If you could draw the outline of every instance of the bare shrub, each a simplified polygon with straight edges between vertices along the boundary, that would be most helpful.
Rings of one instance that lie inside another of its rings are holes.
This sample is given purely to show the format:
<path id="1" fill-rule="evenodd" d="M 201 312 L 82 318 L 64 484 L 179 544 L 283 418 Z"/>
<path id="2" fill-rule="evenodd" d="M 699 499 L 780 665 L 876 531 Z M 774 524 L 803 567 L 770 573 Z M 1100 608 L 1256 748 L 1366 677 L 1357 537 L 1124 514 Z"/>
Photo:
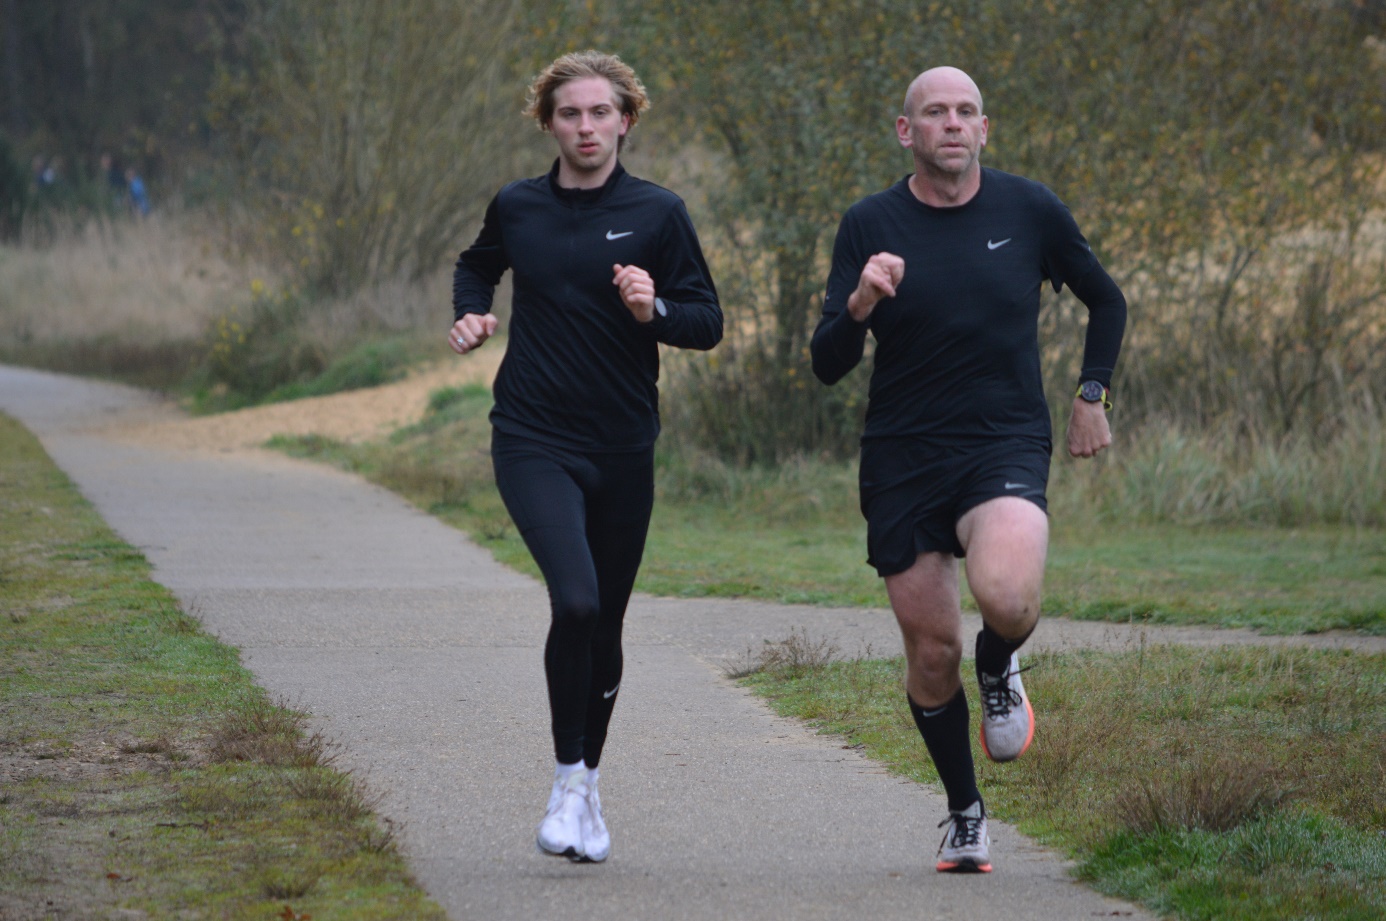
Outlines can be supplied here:
<path id="1" fill-rule="evenodd" d="M 345 295 L 376 279 L 425 276 L 451 255 L 495 188 L 515 170 L 533 163 L 523 142 L 535 134 L 519 113 L 522 83 L 512 69 L 524 38 L 516 0 L 415 0 L 401 5 L 358 0 L 307 0 L 291 4 L 255 0 L 247 3 L 245 67 L 224 73 L 212 93 L 211 123 L 229 146 L 244 181 L 246 206 L 254 213 L 258 235 L 310 289 Z"/>
<path id="2" fill-rule="evenodd" d="M 779 641 L 764 640 L 761 650 L 754 652 L 749 647 L 742 658 L 724 669 L 729 678 L 741 678 L 762 672 L 772 673 L 779 677 L 796 678 L 825 666 L 838 659 L 840 655 L 840 648 L 831 639 L 812 640 L 804 626 L 793 629 L 788 637 Z"/>
<path id="3" fill-rule="evenodd" d="M 1121 824 L 1138 833 L 1184 829 L 1224 832 L 1262 816 L 1286 800 L 1291 793 L 1281 787 L 1269 765 L 1249 757 L 1237 757 L 1226 752 L 1206 752 L 1146 774 L 1117 796 L 1112 808 Z"/>

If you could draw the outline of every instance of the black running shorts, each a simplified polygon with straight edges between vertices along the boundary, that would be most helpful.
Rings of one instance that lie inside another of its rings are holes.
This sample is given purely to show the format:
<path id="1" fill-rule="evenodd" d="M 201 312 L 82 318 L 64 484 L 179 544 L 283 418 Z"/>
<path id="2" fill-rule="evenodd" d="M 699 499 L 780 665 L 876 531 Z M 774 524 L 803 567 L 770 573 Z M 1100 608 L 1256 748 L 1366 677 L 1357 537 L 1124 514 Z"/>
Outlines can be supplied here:
<path id="1" fill-rule="evenodd" d="M 969 510 L 1001 495 L 1025 498 L 1047 512 L 1046 494 L 1051 448 L 1047 439 L 1007 439 L 969 445 L 940 445 L 916 439 L 875 439 L 863 443 L 860 471 L 861 508 L 868 524 L 868 561 L 883 578 L 909 569 L 921 552 L 945 552 L 960 557 L 965 555 L 957 536 L 956 523 Z"/>

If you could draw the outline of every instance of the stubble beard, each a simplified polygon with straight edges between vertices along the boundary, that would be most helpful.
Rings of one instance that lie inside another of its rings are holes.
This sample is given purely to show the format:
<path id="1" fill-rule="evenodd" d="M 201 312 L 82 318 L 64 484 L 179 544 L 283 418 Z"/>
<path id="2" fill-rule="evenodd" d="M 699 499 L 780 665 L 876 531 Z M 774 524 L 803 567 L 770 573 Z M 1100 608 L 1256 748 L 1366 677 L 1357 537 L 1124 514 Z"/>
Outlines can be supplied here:
<path id="1" fill-rule="evenodd" d="M 960 184 L 973 172 L 979 169 L 980 151 L 972 151 L 966 159 L 948 158 L 918 154 L 914 157 L 916 172 L 924 178 L 946 186 Z"/>

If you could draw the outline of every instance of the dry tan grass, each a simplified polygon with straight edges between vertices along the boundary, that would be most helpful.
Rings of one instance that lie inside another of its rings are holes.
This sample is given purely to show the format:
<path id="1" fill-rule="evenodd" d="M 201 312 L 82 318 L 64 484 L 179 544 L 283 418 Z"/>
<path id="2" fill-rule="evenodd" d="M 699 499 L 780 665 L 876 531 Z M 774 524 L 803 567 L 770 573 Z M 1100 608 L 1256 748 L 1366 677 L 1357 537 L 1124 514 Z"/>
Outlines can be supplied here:
<path id="1" fill-rule="evenodd" d="M 196 215 L 168 213 L 137 222 L 96 220 L 58 230 L 48 245 L 0 249 L 0 332 L 21 341 L 89 340 L 109 336 L 129 339 L 144 335 L 166 340 L 198 338 L 210 318 L 248 296 L 253 279 L 267 279 L 267 269 L 232 256 L 213 228 Z"/>

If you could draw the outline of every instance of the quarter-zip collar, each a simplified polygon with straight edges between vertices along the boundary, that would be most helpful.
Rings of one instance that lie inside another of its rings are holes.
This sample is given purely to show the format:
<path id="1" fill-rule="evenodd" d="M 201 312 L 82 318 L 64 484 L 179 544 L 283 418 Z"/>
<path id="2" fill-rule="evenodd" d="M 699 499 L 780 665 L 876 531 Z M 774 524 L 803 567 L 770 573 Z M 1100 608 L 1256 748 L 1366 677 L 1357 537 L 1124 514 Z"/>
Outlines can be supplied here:
<path id="1" fill-rule="evenodd" d="M 599 203 L 604 199 L 625 174 L 625 170 L 618 160 L 611 174 L 601 187 L 589 189 L 565 188 L 558 184 L 559 160 L 555 159 L 554 163 L 548 175 L 550 189 L 559 201 L 571 207 L 585 207 Z"/>

